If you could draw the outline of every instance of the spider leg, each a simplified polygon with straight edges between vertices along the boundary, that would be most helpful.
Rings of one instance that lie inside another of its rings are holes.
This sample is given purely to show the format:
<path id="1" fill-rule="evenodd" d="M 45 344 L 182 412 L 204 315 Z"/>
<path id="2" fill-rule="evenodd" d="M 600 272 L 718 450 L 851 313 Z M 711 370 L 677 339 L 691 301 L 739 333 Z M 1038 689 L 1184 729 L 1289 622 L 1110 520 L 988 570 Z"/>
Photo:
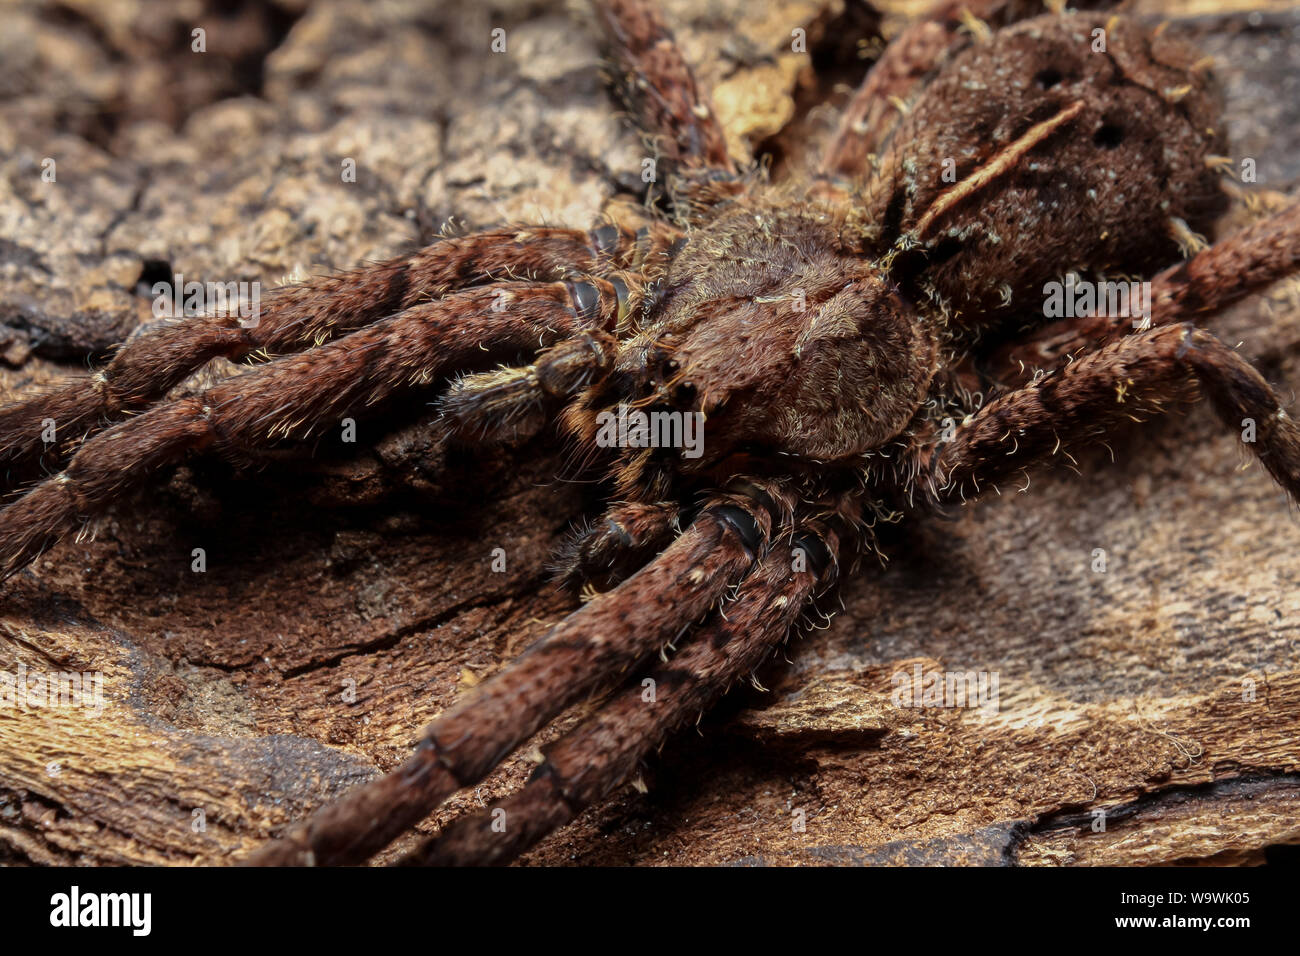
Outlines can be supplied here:
<path id="1" fill-rule="evenodd" d="M 480 686 L 471 697 L 429 725 L 415 754 L 396 771 L 355 789 L 255 852 L 246 862 L 262 865 L 349 864 L 364 861 L 432 811 L 447 795 L 477 782 L 529 737 L 566 708 L 671 641 L 710 611 L 745 574 L 769 534 L 771 515 L 740 498 L 724 497 L 715 500 L 659 558 L 613 590 L 600 595 L 562 621 L 510 665 Z"/>
<path id="2" fill-rule="evenodd" d="M 666 165 L 672 174 L 704 182 L 734 180 L 737 171 L 728 151 L 725 136 L 706 93 L 702 90 L 662 16 L 658 4 L 647 0 L 593 0 L 593 7 L 607 39 L 614 88 L 640 130 L 649 138 L 658 154 L 658 163 Z"/>
<path id="3" fill-rule="evenodd" d="M 1218 311 L 1300 269 L 1300 200 L 1211 246 L 1190 259 L 1161 272 L 1151 282 L 1151 325 L 1167 325 L 1194 319 Z M 997 384 L 1021 385 L 1039 369 L 1052 366 L 1083 349 L 1088 349 L 1132 331 L 1136 321 L 1130 316 L 1094 315 L 1056 322 L 996 352 L 989 361 L 989 372 Z"/>
<path id="4" fill-rule="evenodd" d="M 476 288 L 419 305 L 315 349 L 281 358 L 178 401 L 162 404 L 95 435 L 82 444 L 63 472 L 42 482 L 0 512 L 0 579 L 26 565 L 57 537 L 94 516 L 163 467 L 205 447 L 231 455 L 281 439 L 304 439 L 405 389 L 430 383 L 450 372 L 482 364 L 485 359 L 530 352 L 614 318 L 591 307 L 587 283 L 510 283 Z"/>
<path id="5" fill-rule="evenodd" d="M 458 290 L 515 277 L 551 282 L 582 274 L 638 266 L 642 260 L 658 259 L 676 235 L 669 227 L 633 231 L 610 221 L 590 231 L 541 227 L 519 227 L 445 238 L 414 253 L 345 273 L 317 277 L 269 293 L 253 325 L 245 326 L 239 315 L 190 317 L 149 328 L 121 347 L 114 357 L 97 372 L 0 410 L 0 463 L 21 469 L 43 456 L 48 447 L 46 421 L 53 421 L 57 435 L 85 435 L 152 403 L 215 357 L 238 359 L 257 352 L 292 353 L 354 331 L 384 317 Z"/>
<path id="6" fill-rule="evenodd" d="M 593 716 L 544 750 L 545 759 L 524 788 L 490 810 L 460 817 L 401 861 L 405 865 L 483 865 L 508 863 L 630 777 L 639 763 L 670 734 L 715 704 L 733 684 L 762 664 L 788 635 L 808 602 L 834 579 L 836 538 L 824 529 L 809 523 L 796 536 L 775 542 L 744 579 L 723 614 L 717 611 L 672 658 L 629 684 Z M 816 556 L 805 564 L 795 562 L 795 548 Z"/>
<path id="7" fill-rule="evenodd" d="M 1300 503 L 1300 428 L 1256 369 L 1213 335 L 1187 324 L 1155 328 L 1122 338 L 1022 388 L 991 401 L 955 430 L 951 441 L 935 444 L 919 464 L 934 503 L 966 499 L 983 491 L 982 485 L 1004 481 L 1035 463 L 1051 458 L 1069 442 L 1099 438 L 1111 427 L 1129 419 L 1140 421 L 1162 411 L 1167 400 L 1194 396 L 1199 384 L 1226 426 L 1237 431 L 1254 423 L 1254 441 L 1249 445 L 1268 471 L 1293 499 Z"/>

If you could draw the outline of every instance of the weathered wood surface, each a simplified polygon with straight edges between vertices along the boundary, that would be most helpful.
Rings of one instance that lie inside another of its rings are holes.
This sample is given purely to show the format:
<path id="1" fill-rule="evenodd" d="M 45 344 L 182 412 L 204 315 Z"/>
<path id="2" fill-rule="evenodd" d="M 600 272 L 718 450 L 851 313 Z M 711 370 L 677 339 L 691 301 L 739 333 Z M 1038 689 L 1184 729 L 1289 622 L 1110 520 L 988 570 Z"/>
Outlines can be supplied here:
<path id="1" fill-rule="evenodd" d="M 745 687 L 646 769 L 647 792 L 628 787 L 532 852 L 529 863 L 919 863 L 1148 864 L 1195 861 L 1259 863 L 1269 847 L 1300 839 L 1300 525 L 1280 494 L 1204 407 L 1122 435 L 1072 473 L 1037 474 L 1027 495 L 1008 492 L 900 536 L 888 570 L 866 567 L 843 591 L 845 611 L 758 675 L 767 692 Z M 352 461 L 325 447 L 316 463 L 276 462 L 242 481 L 214 462 L 198 460 L 119 508 L 91 542 L 61 544 L 0 594 L 0 672 L 100 671 L 104 711 L 0 707 L 0 862 L 226 863 L 301 813 L 404 758 L 423 724 L 575 606 L 546 583 L 546 557 L 574 518 L 596 503 L 592 488 L 554 481 L 560 451 L 540 440 L 507 457 L 443 448 L 418 421 L 419 398 L 407 424 Z M 0 379 L 10 395 L 67 372 L 148 317 L 148 299 L 133 294 L 144 260 L 163 260 L 189 277 L 270 281 L 392 254 L 426 241 L 450 214 L 474 227 L 505 219 L 589 225 L 608 200 L 638 185 L 641 148 L 603 95 L 594 39 L 566 15 L 523 3 L 286 3 L 229 22 L 208 17 L 209 54 L 193 55 L 170 39 L 189 32 L 150 3 L 19 5 L 5 12 L 5 63 L 22 61 L 0 90 Z M 835 119 L 834 109 L 805 110 L 857 73 L 848 23 L 868 29 L 872 15 L 845 16 L 838 0 L 670 0 L 668 7 L 739 148 L 775 135 L 778 176 L 799 168 Z M 1219 59 L 1236 156 L 1256 157 L 1263 186 L 1292 192 L 1300 175 L 1300 13 L 1285 5 L 1201 0 L 1176 23 Z M 1209 323 L 1290 395 L 1300 383 L 1300 296 L 1292 283 Z M 897 708 L 891 677 L 915 667 L 997 673 L 999 708 Z M 529 768 L 521 756 L 424 826 L 519 785 Z M 807 27 L 815 58 L 789 52 L 790 30 Z M 508 54 L 486 53 L 491 27 L 507 28 Z M 58 184 L 40 182 L 43 158 L 57 159 Z M 339 182 L 345 157 L 357 159 L 357 183 Z M 207 549 L 207 572 L 190 571 L 193 548 Z M 505 573 L 490 571 L 494 547 L 508 553 Z M 1094 549 L 1106 550 L 1106 573 L 1094 572 Z"/>

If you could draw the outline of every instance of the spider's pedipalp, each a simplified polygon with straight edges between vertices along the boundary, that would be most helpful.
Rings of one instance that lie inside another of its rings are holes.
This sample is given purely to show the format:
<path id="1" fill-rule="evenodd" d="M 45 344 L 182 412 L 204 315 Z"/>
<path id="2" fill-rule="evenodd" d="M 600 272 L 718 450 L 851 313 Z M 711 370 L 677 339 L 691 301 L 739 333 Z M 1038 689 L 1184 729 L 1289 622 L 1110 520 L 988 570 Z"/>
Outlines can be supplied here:
<path id="1" fill-rule="evenodd" d="M 454 380 L 438 401 L 441 420 L 452 433 L 483 442 L 517 441 L 528 438 L 540 431 L 547 421 L 545 402 L 547 397 L 538 382 L 535 365 L 525 366 L 503 366 L 495 370 L 470 374 Z"/>
<path id="2" fill-rule="evenodd" d="M 800 530 L 799 537 L 774 543 L 739 585 L 735 598 L 727 602 L 725 615 L 716 612 L 673 657 L 635 680 L 585 722 L 542 750 L 547 757 L 524 788 L 492 809 L 459 818 L 401 861 L 409 865 L 483 865 L 507 863 L 629 778 L 640 761 L 672 732 L 712 706 L 733 684 L 762 664 L 787 636 L 812 597 L 833 580 L 835 564 L 828 559 L 805 566 L 795 561 L 794 549 L 831 553 L 838 547 L 834 535 L 810 523 Z"/>
<path id="3" fill-rule="evenodd" d="M 524 438 L 536 433 L 549 418 L 548 408 L 574 395 L 608 372 L 611 367 L 617 343 L 611 334 L 592 330 L 561 342 L 542 352 L 534 365 L 504 368 L 468 375 L 456 380 L 438 402 L 443 418 L 454 431 L 487 441 Z M 609 306 L 616 312 L 616 301 Z"/>
<path id="4" fill-rule="evenodd" d="M 929 494 L 936 503 L 975 498 L 983 487 L 1020 474 L 1026 467 L 1047 460 L 1069 444 L 1102 438 L 1112 428 L 1128 420 L 1142 420 L 1166 410 L 1166 403 L 1193 397 L 1199 383 L 1225 425 L 1237 432 L 1293 500 L 1300 504 L 1300 427 L 1286 412 L 1279 397 L 1251 364 L 1208 332 L 1186 325 L 1157 327 L 1118 340 L 1022 388 L 1001 396 L 985 406 L 928 453 Z"/>
<path id="5" fill-rule="evenodd" d="M 360 414 L 403 389 L 427 385 L 452 372 L 482 366 L 489 359 L 529 353 L 600 322 L 612 323 L 615 316 L 579 317 L 567 283 L 514 283 L 481 287 L 419 305 L 315 349 L 280 358 L 173 403 L 159 405 L 86 440 L 61 474 L 40 483 L 0 512 L 0 579 L 21 568 L 63 533 L 100 514 L 120 496 L 165 466 L 207 446 L 231 455 L 286 439 L 300 440 L 341 425 L 345 417 Z"/>
<path id="6" fill-rule="evenodd" d="M 770 532 L 770 515 L 737 499 L 722 498 L 700 516 L 659 558 L 613 590 L 598 596 L 558 624 L 508 667 L 478 687 L 471 697 L 430 724 L 416 753 L 396 771 L 355 789 L 254 853 L 247 862 L 258 865 L 353 864 L 367 859 L 425 816 L 454 791 L 478 782 L 514 749 L 562 711 L 681 634 L 712 609 L 745 573 Z"/>
<path id="7" fill-rule="evenodd" d="M 340 274 L 315 277 L 268 293 L 258 314 L 245 325 L 239 315 L 186 317 L 147 329 L 122 347 L 101 370 L 0 410 L 0 462 L 20 467 L 42 457 L 47 467 L 58 462 L 45 423 L 53 421 L 59 446 L 66 436 L 82 436 L 152 403 L 215 357 L 238 359 L 260 351 L 276 354 L 296 352 L 355 331 L 385 317 L 463 289 L 506 280 L 557 281 L 579 274 L 636 266 L 672 241 L 664 230 L 635 232 L 610 222 L 589 231 L 543 227 L 516 227 L 446 238 L 413 253 Z"/>

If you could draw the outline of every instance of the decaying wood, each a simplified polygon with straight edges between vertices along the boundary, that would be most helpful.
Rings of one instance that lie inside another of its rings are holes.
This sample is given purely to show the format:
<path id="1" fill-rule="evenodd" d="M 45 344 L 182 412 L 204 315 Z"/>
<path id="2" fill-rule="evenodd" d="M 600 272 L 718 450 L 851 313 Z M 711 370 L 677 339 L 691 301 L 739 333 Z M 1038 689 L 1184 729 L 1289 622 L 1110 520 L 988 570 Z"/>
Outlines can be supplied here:
<path id="1" fill-rule="evenodd" d="M 1128 433 L 1069 472 L 1034 475 L 1032 485 L 897 535 L 888 569 L 865 565 L 843 592 L 845 611 L 756 675 L 757 683 L 669 744 L 640 779 L 531 852 L 528 863 L 833 863 L 1130 864 L 1261 861 L 1268 847 L 1300 839 L 1300 525 L 1281 494 L 1204 406 Z M 0 670 L 102 672 L 104 710 L 0 707 L 0 861 L 41 863 L 225 863 L 352 784 L 399 764 L 427 721 L 518 652 L 577 603 L 547 583 L 547 557 L 596 492 L 557 480 L 562 454 L 544 438 L 504 456 L 445 446 L 421 420 L 418 400 L 387 436 L 361 436 L 362 452 L 323 442 L 314 461 L 268 461 L 248 476 L 202 459 L 115 511 L 92 541 L 63 543 L 0 594 Z M 602 91 L 594 40 L 561 11 L 538 16 L 530 4 L 274 4 L 261 26 L 276 37 L 244 100 L 218 72 L 158 107 L 159 70 L 191 71 L 180 50 L 112 57 L 137 41 L 127 23 L 70 22 L 32 4 L 15 15 L 32 80 L 0 99 L 0 319 L 9 391 L 63 375 L 148 318 L 148 299 L 134 292 L 149 260 L 194 277 L 266 281 L 390 256 L 424 243 L 449 214 L 477 227 L 508 219 L 588 226 L 610 198 L 639 187 L 641 149 Z M 672 0 L 667 8 L 720 113 L 734 154 L 764 142 L 782 165 L 806 162 L 835 125 L 833 109 L 786 121 L 859 73 L 841 35 L 877 19 L 833 0 L 780 1 L 757 11 L 739 0 Z M 1233 156 L 1256 158 L 1261 188 L 1292 193 L 1300 176 L 1297 9 L 1206 0 L 1173 24 L 1218 58 Z M 1300 286 L 1289 283 L 1208 323 L 1291 398 L 1300 380 Z M 997 674 L 998 709 L 896 707 L 896 675 L 917 669 Z M 532 765 L 522 752 L 473 793 L 455 797 L 423 829 L 520 786 Z M 507 28 L 509 55 L 484 53 L 496 25 Z M 810 54 L 790 52 L 792 28 L 807 28 Z M 58 185 L 40 181 L 43 158 L 57 158 Z M 357 183 L 340 183 L 340 162 L 356 158 Z M 66 102 L 101 120 L 69 125 Z M 205 549 L 207 571 L 192 571 L 193 549 Z"/>

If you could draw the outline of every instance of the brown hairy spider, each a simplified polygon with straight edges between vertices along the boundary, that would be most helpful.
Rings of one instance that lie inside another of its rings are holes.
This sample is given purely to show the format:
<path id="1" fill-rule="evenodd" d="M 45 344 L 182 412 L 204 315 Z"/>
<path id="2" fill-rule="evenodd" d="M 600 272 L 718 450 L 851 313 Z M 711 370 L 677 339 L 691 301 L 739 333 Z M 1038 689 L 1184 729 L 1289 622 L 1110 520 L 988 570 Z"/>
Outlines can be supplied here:
<path id="1" fill-rule="evenodd" d="M 516 226 L 445 239 L 397 260 L 276 290 L 253 329 L 233 319 L 191 319 L 146 330 L 96 373 L 0 411 L 0 457 L 13 470 L 41 461 L 43 421 L 86 433 L 58 472 L 0 511 L 0 573 L 13 575 L 53 540 L 101 514 L 128 490 L 199 449 L 232 456 L 286 439 L 300 440 L 413 388 L 446 382 L 440 409 L 445 428 L 482 442 L 531 433 L 556 419 L 585 462 L 601 467 L 614 487 L 610 508 L 561 558 L 568 579 L 608 586 L 427 729 L 415 754 L 395 772 L 355 789 L 254 853 L 249 862 L 343 864 L 363 862 L 490 770 L 569 706 L 597 692 L 611 693 L 591 716 L 550 746 L 529 783 L 495 808 L 460 817 L 404 858 L 413 864 L 508 862 L 628 778 L 648 752 L 770 656 L 855 557 L 878 548 L 873 527 L 968 500 L 1132 419 L 1142 420 L 1203 390 L 1227 426 L 1257 425 L 1253 451 L 1293 499 L 1300 500 L 1300 430 L 1257 370 L 1193 322 L 1296 270 L 1300 262 L 1300 205 L 1293 204 L 1183 261 L 1223 207 L 1221 128 L 1204 61 L 1157 30 L 1108 13 L 1047 12 L 1030 0 L 952 0 L 899 35 L 869 73 L 811 180 L 779 184 L 729 158 L 721 128 L 656 9 L 646 0 L 596 0 L 622 98 L 656 150 L 668 208 L 643 224 L 607 221 L 591 231 Z M 1043 290 L 1068 271 L 1090 281 L 1120 274 L 1150 279 L 1149 322 L 1104 307 L 1045 326 Z M 627 410 L 704 416 L 702 448 L 607 446 L 607 415 Z M 279 358 L 174 401 L 163 396 L 210 360 L 259 352 Z M 656 682 L 655 702 L 643 699 L 642 679 Z"/>

